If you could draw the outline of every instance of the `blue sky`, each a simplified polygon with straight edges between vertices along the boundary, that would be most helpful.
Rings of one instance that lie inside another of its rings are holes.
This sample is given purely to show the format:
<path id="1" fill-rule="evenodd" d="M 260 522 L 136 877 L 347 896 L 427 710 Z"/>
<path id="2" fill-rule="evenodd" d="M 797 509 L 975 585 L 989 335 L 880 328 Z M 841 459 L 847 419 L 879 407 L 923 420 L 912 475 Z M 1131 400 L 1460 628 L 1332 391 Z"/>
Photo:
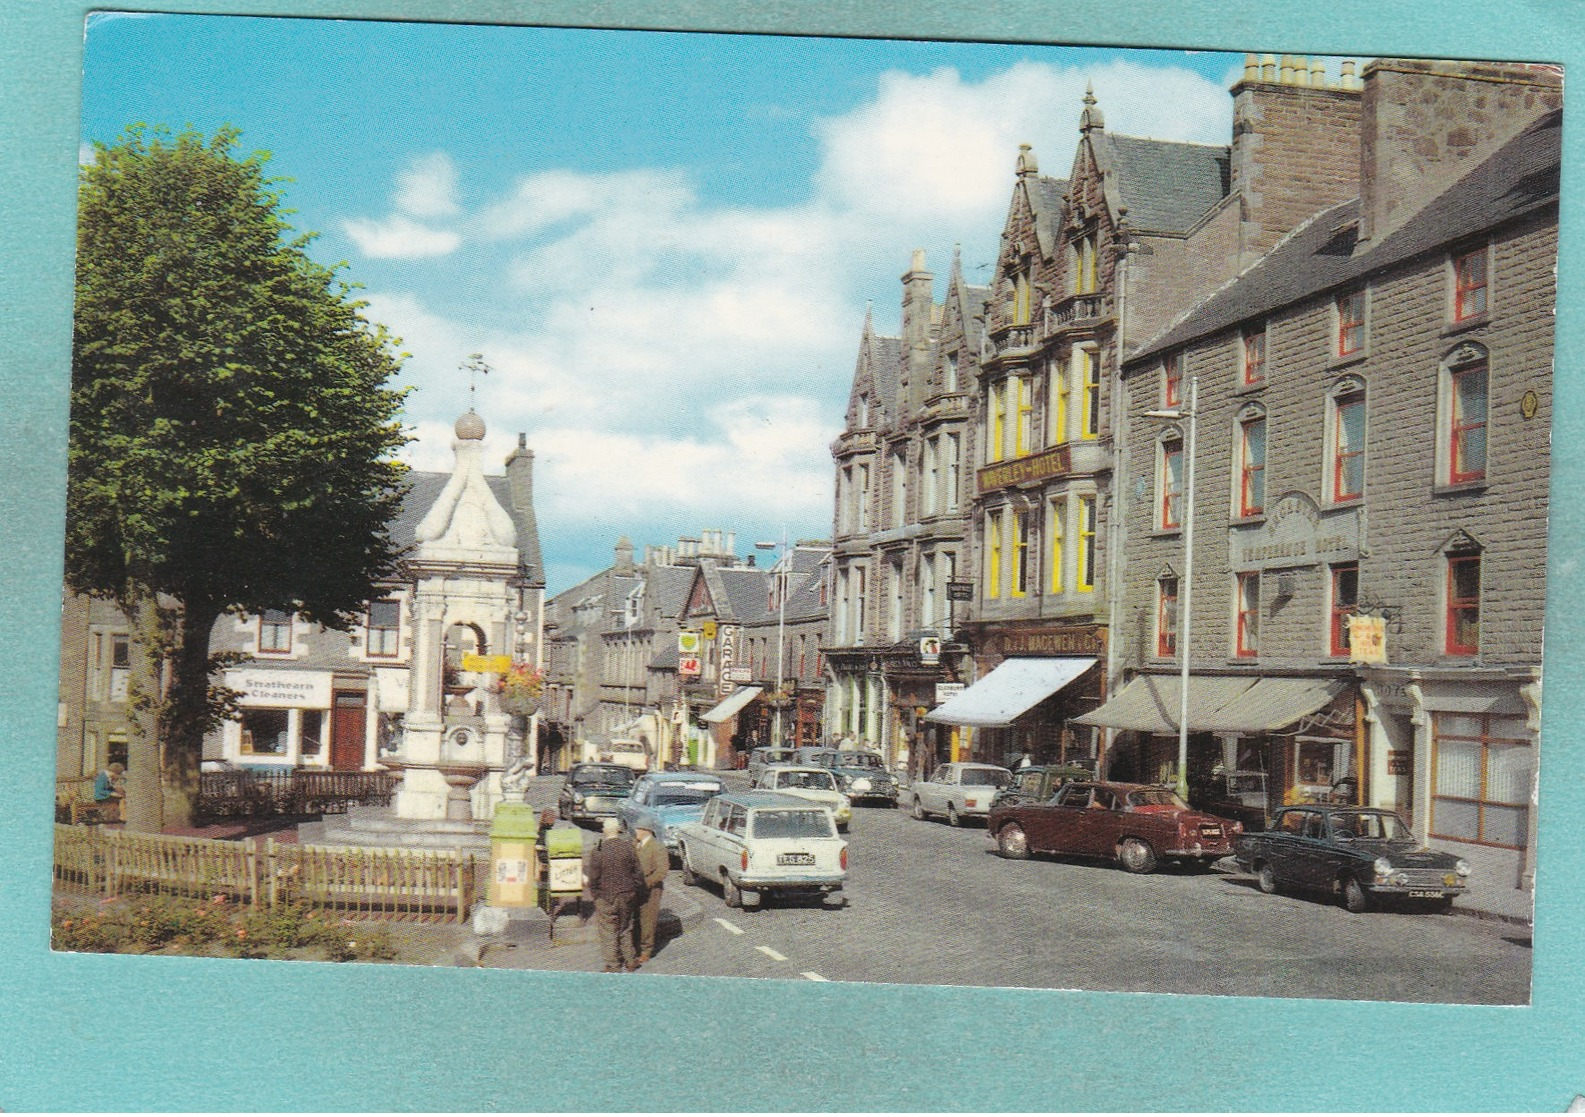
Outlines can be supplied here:
<path id="1" fill-rule="evenodd" d="M 1091 83 L 1113 132 L 1225 144 L 1232 114 L 1227 88 L 1243 58 L 1229 54 L 212 16 L 99 16 L 89 20 L 84 77 L 83 141 L 113 143 L 128 124 L 242 128 L 244 150 L 268 150 L 296 228 L 320 234 L 310 252 L 363 287 L 369 315 L 404 339 L 414 467 L 449 469 L 451 422 L 470 405 L 464 358 L 479 351 L 495 371 L 477 383 L 477 408 L 488 424 L 487 460 L 500 463 L 523 430 L 536 454 L 536 495 L 549 584 L 553 592 L 608 564 L 617 536 L 660 545 L 711 527 L 736 532 L 740 550 L 759 539 L 826 537 L 832 520 L 830 442 L 840 429 L 867 303 L 881 332 L 896 332 L 901 276 L 915 247 L 925 249 L 941 294 L 956 244 L 971 280 L 986 281 L 1009 199 L 1019 143 L 1031 143 L 1045 174 L 1067 177 L 1085 85 Z"/>

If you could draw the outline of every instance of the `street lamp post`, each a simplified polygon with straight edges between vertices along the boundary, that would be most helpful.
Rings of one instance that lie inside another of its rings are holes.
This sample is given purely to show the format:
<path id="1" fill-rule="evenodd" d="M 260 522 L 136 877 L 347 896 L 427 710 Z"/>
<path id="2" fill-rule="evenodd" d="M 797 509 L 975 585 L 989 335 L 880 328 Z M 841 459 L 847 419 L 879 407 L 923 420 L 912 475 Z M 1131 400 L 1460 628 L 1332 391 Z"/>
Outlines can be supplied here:
<path id="1" fill-rule="evenodd" d="M 1179 409 L 1151 411 L 1144 413 L 1150 418 L 1184 423 L 1184 455 L 1186 460 L 1183 499 L 1183 529 L 1185 553 L 1183 564 L 1183 576 L 1179 591 L 1179 617 L 1178 632 L 1180 671 L 1179 736 L 1177 775 L 1177 793 L 1186 801 L 1188 797 L 1187 765 L 1188 761 L 1190 662 L 1192 611 L 1194 502 L 1198 377 L 1191 376 L 1188 388 L 1187 406 Z"/>
<path id="2" fill-rule="evenodd" d="M 768 550 L 772 548 L 778 549 L 775 571 L 778 603 L 778 622 L 775 689 L 776 699 L 773 705 L 772 748 L 781 748 L 783 735 L 782 720 L 784 673 L 784 657 L 787 578 L 787 542 L 785 528 L 779 547 L 773 542 L 755 543 L 756 548 Z"/>

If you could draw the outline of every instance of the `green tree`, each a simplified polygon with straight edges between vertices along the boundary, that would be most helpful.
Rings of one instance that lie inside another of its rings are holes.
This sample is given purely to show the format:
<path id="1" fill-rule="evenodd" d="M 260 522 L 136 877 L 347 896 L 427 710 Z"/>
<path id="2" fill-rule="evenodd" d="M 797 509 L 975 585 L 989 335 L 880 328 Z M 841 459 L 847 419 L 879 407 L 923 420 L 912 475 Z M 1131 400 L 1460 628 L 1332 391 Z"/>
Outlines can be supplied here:
<path id="1" fill-rule="evenodd" d="M 393 337 L 364 319 L 348 285 L 305 253 L 312 236 L 293 234 L 264 165 L 268 155 L 234 156 L 239 132 L 224 127 L 211 138 L 133 127 L 113 146 L 100 145 L 81 175 L 69 460 L 66 574 L 69 589 L 114 600 L 130 620 L 133 649 L 131 692 L 137 730 L 129 746 L 127 820 L 137 830 L 192 822 L 203 737 L 230 712 L 232 696 L 214 681 L 227 659 L 210 654 L 211 629 L 227 611 L 285 609 L 331 627 L 345 628 L 398 558 L 388 528 L 404 494 L 404 469 L 391 455 L 407 440 L 399 418 L 403 392 L 388 386 L 401 365 Z"/>

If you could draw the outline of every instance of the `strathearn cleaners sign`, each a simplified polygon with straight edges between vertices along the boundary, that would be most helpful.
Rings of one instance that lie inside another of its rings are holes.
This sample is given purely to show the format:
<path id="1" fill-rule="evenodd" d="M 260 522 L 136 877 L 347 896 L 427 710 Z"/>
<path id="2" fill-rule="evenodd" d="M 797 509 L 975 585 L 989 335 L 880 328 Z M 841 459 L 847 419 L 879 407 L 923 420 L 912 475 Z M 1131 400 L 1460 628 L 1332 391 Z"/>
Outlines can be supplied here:
<path id="1" fill-rule="evenodd" d="M 293 671 L 258 669 L 239 669 L 226 672 L 225 686 L 239 692 L 238 704 L 247 707 L 330 708 L 331 703 L 332 673 L 327 671 Z"/>

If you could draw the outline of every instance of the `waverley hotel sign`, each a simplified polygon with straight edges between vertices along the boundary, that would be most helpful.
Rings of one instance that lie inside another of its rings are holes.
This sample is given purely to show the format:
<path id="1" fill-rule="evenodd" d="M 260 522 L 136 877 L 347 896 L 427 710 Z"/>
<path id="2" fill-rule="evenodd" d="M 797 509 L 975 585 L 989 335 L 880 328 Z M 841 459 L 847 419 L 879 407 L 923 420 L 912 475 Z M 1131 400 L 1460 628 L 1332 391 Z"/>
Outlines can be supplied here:
<path id="1" fill-rule="evenodd" d="M 1351 561 L 1359 557 L 1359 509 L 1353 508 L 1323 513 L 1313 499 L 1301 492 L 1289 492 L 1280 496 L 1261 523 L 1233 526 L 1230 530 L 1230 556 L 1233 569 L 1240 572 L 1310 566 L 1325 562 Z"/>

